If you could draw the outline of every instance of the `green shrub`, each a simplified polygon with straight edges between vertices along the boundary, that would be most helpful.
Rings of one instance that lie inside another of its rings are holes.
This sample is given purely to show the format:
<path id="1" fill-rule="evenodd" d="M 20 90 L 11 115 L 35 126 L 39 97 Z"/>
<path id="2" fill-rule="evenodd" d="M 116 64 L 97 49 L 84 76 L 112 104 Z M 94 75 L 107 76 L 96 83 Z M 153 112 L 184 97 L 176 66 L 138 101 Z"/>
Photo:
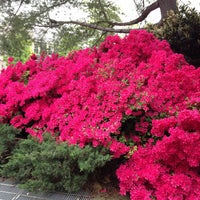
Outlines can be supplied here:
<path id="1" fill-rule="evenodd" d="M 8 163 L 3 166 L 1 173 L 6 177 L 16 178 L 15 179 L 20 182 L 20 186 L 31 191 L 52 191 L 57 190 L 62 191 L 66 191 L 70 192 L 79 190 L 86 182 L 89 175 L 97 169 L 105 165 L 111 158 L 107 150 L 101 147 L 95 148 L 87 144 L 83 149 L 76 145 L 70 146 L 63 142 L 58 143 L 54 138 L 47 134 L 45 134 L 44 141 L 41 143 L 30 137 L 23 141 L 21 141 L 13 152 L 13 154 Z"/>
<path id="2" fill-rule="evenodd" d="M 8 157 L 12 151 L 15 145 L 16 141 L 16 135 L 18 135 L 20 131 L 7 124 L 0 124 L 0 164 L 5 163 Z"/>
<path id="3" fill-rule="evenodd" d="M 146 28 L 151 32 L 152 32 L 160 39 L 165 39 L 170 43 L 171 47 L 176 53 L 180 53 L 185 55 L 186 60 L 190 63 L 198 67 L 200 66 L 200 60 L 199 56 L 200 48 L 200 13 L 193 8 L 189 8 L 188 6 L 181 6 L 178 12 L 176 13 L 170 13 L 168 18 L 166 18 L 163 22 L 161 26 L 155 25 L 150 25 Z"/>

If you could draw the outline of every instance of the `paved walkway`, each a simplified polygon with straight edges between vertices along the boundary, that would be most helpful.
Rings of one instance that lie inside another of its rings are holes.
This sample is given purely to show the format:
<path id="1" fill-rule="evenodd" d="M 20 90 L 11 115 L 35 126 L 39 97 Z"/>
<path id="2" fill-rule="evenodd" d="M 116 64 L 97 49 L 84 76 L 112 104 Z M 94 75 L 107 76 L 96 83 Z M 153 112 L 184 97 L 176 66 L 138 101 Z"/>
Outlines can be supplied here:
<path id="1" fill-rule="evenodd" d="M 85 192 L 69 193 L 42 193 L 36 194 L 30 193 L 22 189 L 19 189 L 16 184 L 8 180 L 4 180 L 0 179 L 0 200 L 92 200 L 93 198 Z"/>

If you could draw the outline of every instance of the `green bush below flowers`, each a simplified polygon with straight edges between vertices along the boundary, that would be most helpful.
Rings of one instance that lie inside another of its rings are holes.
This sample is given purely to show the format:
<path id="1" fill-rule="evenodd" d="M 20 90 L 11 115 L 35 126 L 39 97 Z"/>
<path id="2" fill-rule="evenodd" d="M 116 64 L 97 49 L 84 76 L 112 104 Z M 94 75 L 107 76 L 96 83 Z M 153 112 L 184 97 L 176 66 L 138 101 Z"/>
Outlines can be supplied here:
<path id="1" fill-rule="evenodd" d="M 29 190 L 30 191 L 68 191 L 68 192 L 80 190 L 84 185 L 87 181 L 89 175 L 99 168 L 104 166 L 111 158 L 106 149 L 101 147 L 94 148 L 87 144 L 83 149 L 78 146 L 70 146 L 66 143 L 61 142 L 57 142 L 53 137 L 48 134 L 44 134 L 44 140 L 42 143 L 35 139 L 30 137 L 28 139 L 22 140 L 18 143 L 16 148 L 14 150 L 12 155 L 9 160 L 9 162 L 1 166 L 1 175 L 6 177 L 10 177 L 16 179 L 16 181 L 19 181 L 21 187 Z"/>
<path id="2" fill-rule="evenodd" d="M 11 126 L 10 126 L 7 124 L 0 124 L 0 164 L 2 164 L 6 162 L 8 158 L 7 157 L 9 156 L 13 149 L 16 143 L 16 136 L 18 135 L 20 131 Z"/>

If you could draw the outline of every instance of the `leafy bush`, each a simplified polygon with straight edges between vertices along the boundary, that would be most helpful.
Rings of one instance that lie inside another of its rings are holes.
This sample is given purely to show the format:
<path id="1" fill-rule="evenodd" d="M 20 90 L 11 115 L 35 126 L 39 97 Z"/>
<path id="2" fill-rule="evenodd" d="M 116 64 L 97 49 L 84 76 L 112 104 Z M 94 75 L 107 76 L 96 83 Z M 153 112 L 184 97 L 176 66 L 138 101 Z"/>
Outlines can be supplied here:
<path id="1" fill-rule="evenodd" d="M 49 135 L 44 135 L 44 141 L 41 143 L 32 138 L 29 138 L 19 142 L 18 146 L 14 150 L 9 162 L 2 166 L 1 174 L 7 177 L 11 177 L 15 179 L 21 183 L 21 187 L 29 190 L 30 191 L 45 191 L 49 190 L 52 191 L 56 190 L 63 191 L 76 191 L 80 189 L 86 182 L 89 175 L 97 169 L 105 165 L 111 158 L 106 149 L 101 147 L 93 148 L 89 145 L 86 145 L 83 149 L 77 146 L 70 146 L 63 142 L 59 142 L 57 141 Z"/>
<path id="2" fill-rule="evenodd" d="M 110 36 L 97 48 L 89 48 L 74 52 L 65 57 L 60 57 L 54 54 L 46 57 L 42 56 L 38 59 L 34 54 L 26 63 L 11 64 L 0 74 L 0 120 L 4 123 L 9 123 L 18 128 L 24 129 L 31 135 L 38 138 L 42 143 L 44 131 L 56 136 L 57 141 L 64 141 L 70 145 L 77 144 L 84 149 L 88 144 L 98 148 L 103 147 L 109 150 L 113 159 L 118 158 L 124 161 L 117 171 L 117 175 L 120 182 L 120 193 L 123 195 L 129 192 L 132 200 L 141 199 L 198 199 L 200 195 L 199 170 L 200 157 L 196 147 L 200 146 L 199 133 L 200 87 L 200 68 L 196 69 L 185 61 L 184 56 L 173 52 L 167 42 L 158 40 L 154 35 L 142 30 L 135 30 L 122 39 L 118 36 Z M 182 127 L 182 120 L 193 128 L 189 130 Z M 191 156 L 195 152 L 196 157 Z M 187 145 L 191 149 L 186 149 Z M 51 187 L 56 187 L 52 183 Z M 46 146 L 41 152 L 45 150 Z"/>
<path id="3" fill-rule="evenodd" d="M 188 62 L 198 67 L 200 66 L 200 60 L 199 56 L 200 48 L 200 16 L 199 12 L 194 9 L 190 8 L 186 6 L 182 6 L 177 13 L 171 13 L 168 18 L 164 20 L 162 25 L 160 26 L 154 25 L 150 25 L 147 29 L 154 33 L 157 37 L 161 39 L 165 39 L 170 43 L 171 47 L 175 52 L 184 54 Z"/>
<path id="4" fill-rule="evenodd" d="M 9 156 L 13 149 L 16 143 L 16 137 L 19 133 L 20 131 L 11 126 L 10 126 L 7 124 L 0 124 L 0 164 L 6 162 L 8 156 Z"/>

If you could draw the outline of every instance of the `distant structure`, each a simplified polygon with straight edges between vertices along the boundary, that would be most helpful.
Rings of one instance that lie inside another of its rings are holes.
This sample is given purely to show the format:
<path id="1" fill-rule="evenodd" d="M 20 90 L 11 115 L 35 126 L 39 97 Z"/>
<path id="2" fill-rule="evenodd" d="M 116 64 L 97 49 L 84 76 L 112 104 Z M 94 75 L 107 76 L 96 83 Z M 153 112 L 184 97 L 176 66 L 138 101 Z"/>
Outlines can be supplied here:
<path id="1" fill-rule="evenodd" d="M 53 53 L 55 47 L 53 42 L 49 42 L 41 40 L 33 40 L 33 41 L 30 47 L 31 48 L 31 52 L 37 54 L 35 55 L 40 56 L 41 53 L 44 52 L 48 55 Z M 6 63 L 3 59 L 3 57 L 4 56 L 0 55 L 0 73 L 1 71 L 1 70 L 6 68 L 7 67 Z"/>
<path id="2" fill-rule="evenodd" d="M 4 61 L 2 56 L 0 56 L 0 71 L 5 68 L 6 68 L 6 63 Z"/>
<path id="3" fill-rule="evenodd" d="M 54 51 L 54 46 L 53 42 L 49 42 L 41 40 L 34 40 L 32 44 L 32 53 L 33 51 L 36 55 L 40 55 L 43 51 L 44 52 L 49 55 L 50 53 L 51 55 Z"/>

